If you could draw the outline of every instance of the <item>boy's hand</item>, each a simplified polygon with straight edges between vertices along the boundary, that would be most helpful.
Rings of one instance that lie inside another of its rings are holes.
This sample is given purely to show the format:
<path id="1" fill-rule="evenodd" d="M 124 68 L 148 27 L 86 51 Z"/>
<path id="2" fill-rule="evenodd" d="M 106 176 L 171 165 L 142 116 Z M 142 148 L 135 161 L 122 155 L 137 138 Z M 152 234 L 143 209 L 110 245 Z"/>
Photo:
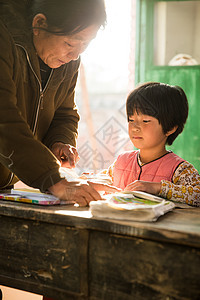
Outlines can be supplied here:
<path id="1" fill-rule="evenodd" d="M 145 181 L 137 180 L 126 186 L 127 187 L 123 190 L 125 191 L 141 191 L 156 195 L 158 195 L 161 189 L 161 182 L 151 182 Z"/>
<path id="2" fill-rule="evenodd" d="M 95 190 L 99 192 L 102 191 L 106 192 L 106 194 L 114 193 L 122 191 L 121 189 L 114 186 L 108 185 L 110 184 L 100 183 L 89 181 L 89 185 L 91 185 Z"/>

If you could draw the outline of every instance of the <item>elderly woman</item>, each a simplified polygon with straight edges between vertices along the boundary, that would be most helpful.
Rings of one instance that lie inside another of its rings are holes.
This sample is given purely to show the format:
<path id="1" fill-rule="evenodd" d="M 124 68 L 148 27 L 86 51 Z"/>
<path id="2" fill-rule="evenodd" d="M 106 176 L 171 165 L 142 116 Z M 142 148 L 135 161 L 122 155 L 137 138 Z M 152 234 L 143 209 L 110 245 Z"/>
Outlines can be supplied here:
<path id="1" fill-rule="evenodd" d="M 74 94 L 80 61 L 80 54 L 85 50 L 92 39 L 94 39 L 100 27 L 105 25 L 106 17 L 105 8 L 103 0 L 11 0 L 2 0 L 0 4 L 0 130 L 0 189 L 8 188 L 19 180 L 32 187 L 38 188 L 42 191 L 49 191 L 56 196 L 64 200 L 74 200 L 80 205 L 86 205 L 92 200 L 101 199 L 98 191 L 103 190 L 110 192 L 116 190 L 110 186 L 92 183 L 85 183 L 69 182 L 61 176 L 59 170 L 60 166 L 73 168 L 78 158 L 76 149 L 77 127 L 79 117 L 74 100 Z"/>

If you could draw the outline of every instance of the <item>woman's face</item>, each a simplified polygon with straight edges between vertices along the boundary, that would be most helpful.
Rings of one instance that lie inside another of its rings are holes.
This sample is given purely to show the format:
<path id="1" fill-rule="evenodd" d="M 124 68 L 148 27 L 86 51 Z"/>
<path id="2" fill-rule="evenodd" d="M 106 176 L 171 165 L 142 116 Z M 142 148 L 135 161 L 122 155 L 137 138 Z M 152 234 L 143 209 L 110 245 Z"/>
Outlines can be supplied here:
<path id="1" fill-rule="evenodd" d="M 99 25 L 92 25 L 79 32 L 69 36 L 60 36 L 49 33 L 47 31 L 38 29 L 33 29 L 33 42 L 36 49 L 38 55 L 43 61 L 47 65 L 52 68 L 57 68 L 64 64 L 68 63 L 73 60 L 77 60 L 80 54 L 85 50 L 92 39 L 94 39 L 99 29 Z M 36 23 L 33 27 L 39 27 Z"/>

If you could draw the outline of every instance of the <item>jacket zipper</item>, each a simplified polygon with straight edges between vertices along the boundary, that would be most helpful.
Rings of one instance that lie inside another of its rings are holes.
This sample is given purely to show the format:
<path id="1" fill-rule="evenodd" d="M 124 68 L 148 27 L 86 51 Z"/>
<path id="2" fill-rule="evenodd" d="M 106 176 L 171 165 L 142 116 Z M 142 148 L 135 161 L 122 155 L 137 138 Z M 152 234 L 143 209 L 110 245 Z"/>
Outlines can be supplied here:
<path id="1" fill-rule="evenodd" d="M 36 112 L 34 123 L 32 131 L 33 135 L 35 135 L 37 125 L 38 121 L 39 113 L 40 109 L 43 109 L 43 96 L 45 91 L 47 87 L 53 72 L 53 69 L 52 69 L 46 84 L 43 90 L 42 87 L 42 86 L 40 81 L 36 73 L 33 68 L 31 63 L 30 60 L 27 50 L 21 45 L 20 44 L 16 44 L 16 46 L 18 46 L 22 48 L 25 52 L 28 63 L 39 85 L 40 94 Z"/>
<path id="2" fill-rule="evenodd" d="M 39 85 L 40 92 L 39 101 L 38 101 L 36 113 L 33 127 L 32 132 L 34 136 L 35 134 L 38 121 L 39 111 L 41 109 L 43 109 L 43 95 L 47 87 L 53 72 L 53 69 L 52 69 L 47 82 L 43 90 L 42 91 L 42 86 L 40 81 L 36 73 L 33 68 L 31 63 L 29 57 L 27 50 L 21 45 L 20 44 L 16 44 L 16 46 L 21 47 L 25 52 L 27 59 L 29 65 Z M 8 183 L 3 187 L 0 188 L 3 188 L 7 186 L 11 183 L 15 173 L 11 172 L 11 176 Z"/>

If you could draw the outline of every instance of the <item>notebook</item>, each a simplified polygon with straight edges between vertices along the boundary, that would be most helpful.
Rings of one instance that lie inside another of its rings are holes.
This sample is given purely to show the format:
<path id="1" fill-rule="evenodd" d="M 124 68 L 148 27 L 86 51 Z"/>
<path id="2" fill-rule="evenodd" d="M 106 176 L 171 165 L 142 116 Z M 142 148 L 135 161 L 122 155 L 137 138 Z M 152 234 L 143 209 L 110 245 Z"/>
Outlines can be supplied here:
<path id="1" fill-rule="evenodd" d="M 54 205 L 59 204 L 61 203 L 60 199 L 50 194 L 45 193 L 41 193 L 38 189 L 29 188 L 25 188 L 23 189 L 12 189 L 10 193 L 1 193 L 0 195 L 0 199 L 5 200 L 14 201 L 32 204 L 45 205 Z"/>

